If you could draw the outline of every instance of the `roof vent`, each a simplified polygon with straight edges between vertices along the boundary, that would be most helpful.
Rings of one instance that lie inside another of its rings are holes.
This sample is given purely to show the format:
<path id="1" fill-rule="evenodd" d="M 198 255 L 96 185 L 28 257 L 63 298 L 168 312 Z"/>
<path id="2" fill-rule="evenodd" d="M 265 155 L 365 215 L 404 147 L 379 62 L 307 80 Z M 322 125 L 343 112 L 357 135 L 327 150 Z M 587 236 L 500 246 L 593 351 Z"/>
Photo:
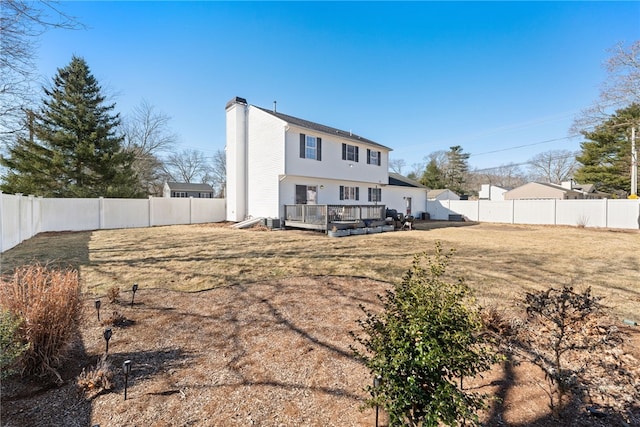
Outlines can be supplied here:
<path id="1" fill-rule="evenodd" d="M 277 103 L 277 102 L 275 99 L 273 102 L 273 112 L 276 113 L 277 111 L 277 107 L 276 109 Z"/>

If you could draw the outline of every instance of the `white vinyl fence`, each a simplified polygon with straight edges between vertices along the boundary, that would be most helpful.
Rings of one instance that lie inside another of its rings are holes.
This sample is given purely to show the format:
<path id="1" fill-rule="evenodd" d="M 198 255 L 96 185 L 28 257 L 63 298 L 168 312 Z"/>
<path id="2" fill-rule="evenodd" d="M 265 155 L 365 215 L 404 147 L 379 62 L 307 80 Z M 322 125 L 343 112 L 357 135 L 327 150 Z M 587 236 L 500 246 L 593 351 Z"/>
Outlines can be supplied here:
<path id="1" fill-rule="evenodd" d="M 598 199 L 596 200 L 520 200 L 498 201 L 477 200 L 473 201 L 453 200 L 446 200 L 442 201 L 432 200 L 427 200 L 427 211 L 432 219 L 439 220 L 448 220 L 450 215 L 461 215 L 467 219 L 473 221 L 498 223 L 521 224 L 563 225 L 623 229 L 640 229 L 640 199 L 633 200 L 623 199 Z"/>
<path id="2" fill-rule="evenodd" d="M 56 231 L 76 231 L 106 229 L 147 227 L 180 224 L 192 224 L 224 221 L 226 216 L 225 199 L 169 198 L 127 199 L 110 199 L 106 198 L 88 199 L 58 199 L 29 196 L 4 194 L 0 193 L 0 254 L 41 232 Z"/>

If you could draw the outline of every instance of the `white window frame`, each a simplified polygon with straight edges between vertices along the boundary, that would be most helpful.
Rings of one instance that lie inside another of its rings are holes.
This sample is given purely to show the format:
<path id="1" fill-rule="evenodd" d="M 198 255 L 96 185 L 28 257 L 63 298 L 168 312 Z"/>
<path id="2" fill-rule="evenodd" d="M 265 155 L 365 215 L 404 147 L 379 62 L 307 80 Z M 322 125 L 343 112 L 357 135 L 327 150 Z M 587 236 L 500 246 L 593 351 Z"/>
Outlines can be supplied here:
<path id="1" fill-rule="evenodd" d="M 317 137 L 308 135 L 305 135 L 305 158 L 316 160 L 317 160 L 318 156 L 317 141 Z"/>
<path id="2" fill-rule="evenodd" d="M 345 159 L 345 160 L 350 161 L 357 161 L 357 156 L 356 154 L 358 150 L 357 146 L 348 144 L 346 144 Z"/>

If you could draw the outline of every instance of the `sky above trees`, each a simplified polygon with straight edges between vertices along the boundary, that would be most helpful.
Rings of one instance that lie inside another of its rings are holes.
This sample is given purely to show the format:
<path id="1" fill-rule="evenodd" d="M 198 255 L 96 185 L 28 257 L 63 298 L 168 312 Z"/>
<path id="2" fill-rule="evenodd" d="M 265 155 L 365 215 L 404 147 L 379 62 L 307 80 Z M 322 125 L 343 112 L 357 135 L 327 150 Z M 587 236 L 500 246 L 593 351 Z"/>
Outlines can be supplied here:
<path id="1" fill-rule="evenodd" d="M 346 3 L 158 2 L 63 2 L 59 7 L 82 22 L 87 29 L 49 31 L 42 36 L 38 48 L 37 68 L 44 84 L 75 55 L 84 57 L 121 114 L 127 115 L 144 100 L 172 118 L 171 125 L 178 137 L 178 149 L 198 149 L 211 158 L 225 143 L 224 104 L 234 96 L 245 97 L 252 104 L 270 108 L 276 100 L 278 111 L 357 133 L 394 149 L 391 159 L 405 159 L 409 165 L 430 153 L 459 145 L 470 155 L 469 167 L 479 169 L 526 161 L 538 153 L 555 149 L 578 150 L 582 138 L 570 138 L 569 130 L 576 116 L 596 99 L 607 72 L 603 65 L 616 43 L 640 40 L 640 2 L 585 2 L 409 3 L 363 2 Z"/>

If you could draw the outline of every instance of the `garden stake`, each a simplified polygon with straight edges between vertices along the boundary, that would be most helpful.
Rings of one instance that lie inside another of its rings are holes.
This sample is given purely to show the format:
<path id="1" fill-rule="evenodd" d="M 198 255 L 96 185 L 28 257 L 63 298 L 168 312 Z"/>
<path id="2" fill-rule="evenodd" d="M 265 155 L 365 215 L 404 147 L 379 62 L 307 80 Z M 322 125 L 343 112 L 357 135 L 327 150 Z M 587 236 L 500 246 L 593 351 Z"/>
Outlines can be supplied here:
<path id="1" fill-rule="evenodd" d="M 126 402 L 127 398 L 128 377 L 129 376 L 131 369 L 131 361 L 126 359 L 123 363 L 123 369 L 125 377 L 124 399 Z"/>
<path id="2" fill-rule="evenodd" d="M 109 345 L 109 341 L 112 335 L 112 331 L 111 328 L 106 328 L 103 334 L 103 335 L 106 342 L 106 347 L 105 354 L 108 354 Z"/>
<path id="3" fill-rule="evenodd" d="M 138 284 L 136 283 L 134 283 L 132 287 L 132 295 L 131 306 L 133 307 L 134 302 L 135 294 L 138 288 Z"/>
<path id="4" fill-rule="evenodd" d="M 100 320 L 100 313 L 101 301 L 99 300 L 95 300 L 95 307 L 97 311 L 97 316 L 99 322 Z"/>

